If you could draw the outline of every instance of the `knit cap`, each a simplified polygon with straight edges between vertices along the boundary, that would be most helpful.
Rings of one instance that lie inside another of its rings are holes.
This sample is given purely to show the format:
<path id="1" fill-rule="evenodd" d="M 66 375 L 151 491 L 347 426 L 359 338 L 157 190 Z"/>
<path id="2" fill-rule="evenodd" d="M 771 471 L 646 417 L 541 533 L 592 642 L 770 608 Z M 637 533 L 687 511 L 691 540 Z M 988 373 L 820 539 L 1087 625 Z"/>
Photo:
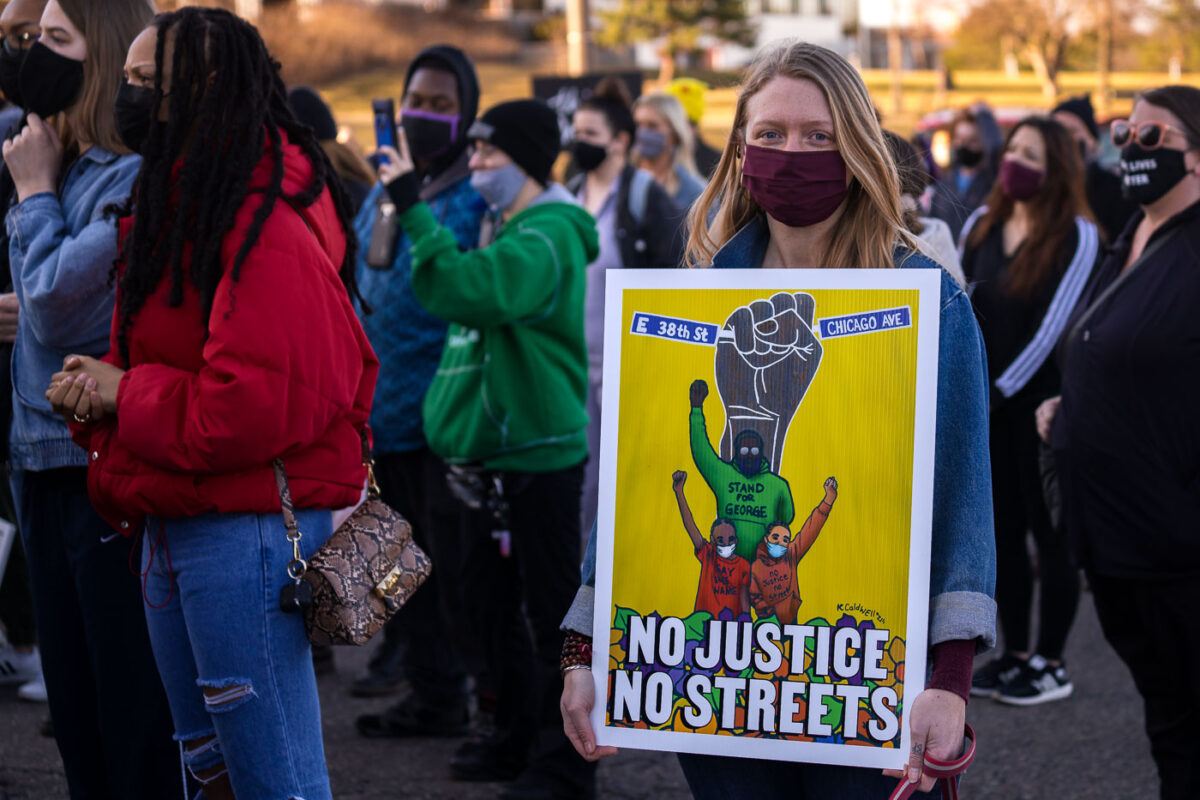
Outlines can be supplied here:
<path id="1" fill-rule="evenodd" d="M 551 171 L 561 149 L 561 135 L 556 112 L 540 99 L 526 99 L 500 103 L 487 111 L 468 129 L 467 138 L 471 141 L 484 141 L 494 146 L 506 154 L 530 177 L 544 186 L 548 184 Z"/>
<path id="2" fill-rule="evenodd" d="M 333 116 L 328 106 L 317 92 L 310 87 L 294 87 L 289 93 L 288 98 L 293 111 L 300 122 L 313 128 L 316 138 L 321 141 L 337 139 L 337 126 Z"/>
<path id="3" fill-rule="evenodd" d="M 1054 108 L 1052 113 L 1065 112 L 1072 114 L 1082 121 L 1094 138 L 1099 139 L 1099 130 L 1095 118 L 1092 104 L 1088 95 L 1081 95 L 1067 99 Z"/>

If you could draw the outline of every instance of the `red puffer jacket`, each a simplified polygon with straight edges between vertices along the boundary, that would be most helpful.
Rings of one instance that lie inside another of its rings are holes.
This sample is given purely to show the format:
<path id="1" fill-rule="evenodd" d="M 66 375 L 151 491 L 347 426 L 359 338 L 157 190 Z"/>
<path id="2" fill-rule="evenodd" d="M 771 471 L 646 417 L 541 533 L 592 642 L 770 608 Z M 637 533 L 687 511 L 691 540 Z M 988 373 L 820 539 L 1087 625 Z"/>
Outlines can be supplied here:
<path id="1" fill-rule="evenodd" d="M 166 275 L 134 320 L 128 333 L 130 364 L 119 385 L 116 416 L 91 426 L 73 426 L 76 441 L 89 452 L 88 492 L 98 512 L 120 532 L 131 535 L 141 529 L 143 515 L 191 516 L 212 512 L 275 512 L 281 507 L 270 461 L 282 455 L 296 507 L 337 509 L 357 501 L 365 481 L 360 432 L 365 429 L 379 366 L 337 273 L 347 244 L 328 190 L 312 206 L 298 211 L 278 200 L 235 283 L 228 273 L 220 280 L 206 327 L 200 296 L 189 284 L 180 307 L 169 307 L 170 278 Z M 222 247 L 222 260 L 230 266 L 264 194 L 249 192 Z M 308 183 L 313 169 L 298 147 L 285 143 L 284 192 L 294 195 Z M 255 170 L 250 187 L 265 187 L 271 171 L 269 152 Z M 105 359 L 119 366 L 115 314 L 111 350 Z M 132 217 L 119 223 L 121 241 L 132 229 Z"/>

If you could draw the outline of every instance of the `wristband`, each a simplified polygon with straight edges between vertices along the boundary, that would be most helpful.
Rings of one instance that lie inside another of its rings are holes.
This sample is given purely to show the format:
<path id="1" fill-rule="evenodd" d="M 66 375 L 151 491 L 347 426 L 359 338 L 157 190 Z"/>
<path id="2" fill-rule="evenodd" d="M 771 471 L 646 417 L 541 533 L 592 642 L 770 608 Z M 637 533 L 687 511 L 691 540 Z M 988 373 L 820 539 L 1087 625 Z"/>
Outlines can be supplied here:
<path id="1" fill-rule="evenodd" d="M 566 637 L 563 644 L 560 662 L 560 671 L 564 673 L 570 669 L 582 667 L 591 668 L 592 658 L 592 638 L 571 630 Z"/>

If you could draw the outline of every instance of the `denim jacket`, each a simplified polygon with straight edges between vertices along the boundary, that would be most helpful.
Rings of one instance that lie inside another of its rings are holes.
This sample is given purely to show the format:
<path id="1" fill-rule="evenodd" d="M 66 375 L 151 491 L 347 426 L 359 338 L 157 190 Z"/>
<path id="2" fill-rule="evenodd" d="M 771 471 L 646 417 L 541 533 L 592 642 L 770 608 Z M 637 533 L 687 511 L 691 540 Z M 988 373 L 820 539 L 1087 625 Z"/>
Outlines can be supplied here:
<path id="1" fill-rule="evenodd" d="M 988 374 L 982 337 L 967 296 L 949 274 L 942 270 L 930 583 L 929 646 L 952 640 L 975 640 L 980 650 L 995 646 L 995 557 L 988 430 Z M 761 266 L 770 236 L 760 217 L 743 228 L 713 257 L 713 268 L 744 268 Z M 562 627 L 591 635 L 594 600 L 596 529 L 593 525 L 582 569 L 582 585 Z M 897 267 L 939 269 L 938 265 L 919 253 L 896 250 Z"/>
<path id="2" fill-rule="evenodd" d="M 107 206 L 127 200 L 141 160 L 137 155 L 120 156 L 93 146 L 71 164 L 60 181 L 58 194 L 38 193 L 9 208 L 6 218 L 12 281 L 19 303 L 19 320 L 11 367 L 14 397 L 10 457 L 14 470 L 40 470 L 87 465 L 85 452 L 73 443 L 65 422 L 53 412 L 44 395 L 52 375 L 61 370 L 64 356 L 75 353 L 100 357 L 108 351 L 115 292 L 108 278 L 117 254 L 117 219 L 104 213 Z"/>

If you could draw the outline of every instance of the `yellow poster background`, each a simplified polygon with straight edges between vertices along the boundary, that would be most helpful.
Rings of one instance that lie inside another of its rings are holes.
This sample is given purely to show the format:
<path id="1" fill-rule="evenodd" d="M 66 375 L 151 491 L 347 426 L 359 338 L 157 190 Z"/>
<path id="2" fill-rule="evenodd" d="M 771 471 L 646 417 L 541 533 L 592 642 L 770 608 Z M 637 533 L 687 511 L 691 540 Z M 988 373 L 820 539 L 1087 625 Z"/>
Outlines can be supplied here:
<path id="1" fill-rule="evenodd" d="M 905 638 L 917 368 L 918 294 L 916 290 L 832 289 L 807 291 L 816 300 L 815 322 L 822 318 L 909 306 L 912 327 L 821 340 L 824 351 L 820 366 L 787 431 L 782 463 L 770 468 L 789 483 L 795 508 L 793 535 L 823 497 L 826 477 L 837 477 L 838 498 L 816 542 L 799 564 L 800 623 L 819 617 L 833 624 L 846 613 Z M 775 293 L 770 290 L 686 290 L 628 289 L 624 291 L 614 537 L 611 619 L 617 607 L 683 618 L 694 611 L 700 565 L 680 518 L 672 486 L 672 472 L 683 469 L 688 475 L 684 493 L 704 538 L 717 515 L 716 500 L 695 466 L 689 444 L 689 387 L 695 379 L 705 379 L 711 389 L 703 407 L 710 442 L 718 452 L 726 418 L 714 377 L 715 347 L 629 333 L 636 311 L 723 325 L 733 310 Z"/>

